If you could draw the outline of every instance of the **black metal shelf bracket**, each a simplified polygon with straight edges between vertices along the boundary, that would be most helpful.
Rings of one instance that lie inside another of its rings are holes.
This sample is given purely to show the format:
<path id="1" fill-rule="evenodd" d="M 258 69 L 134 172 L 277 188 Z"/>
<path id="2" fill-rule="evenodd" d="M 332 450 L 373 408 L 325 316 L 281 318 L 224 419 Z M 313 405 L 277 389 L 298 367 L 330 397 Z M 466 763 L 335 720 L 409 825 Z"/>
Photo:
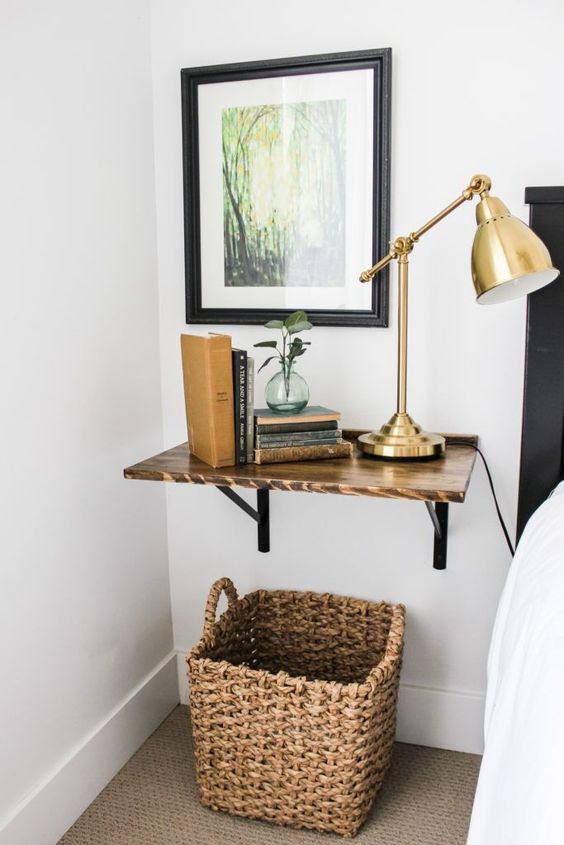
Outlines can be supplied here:
<path id="1" fill-rule="evenodd" d="M 270 552 L 269 489 L 257 489 L 257 508 L 255 509 L 230 487 L 217 485 L 217 489 L 226 496 L 257 523 L 258 551 L 265 553 Z M 449 504 L 444 502 L 435 502 L 425 501 L 426 508 L 433 524 L 434 533 L 433 567 L 438 570 L 446 570 Z"/>
<path id="2" fill-rule="evenodd" d="M 448 502 L 436 502 L 434 506 L 431 501 L 424 501 L 435 531 L 433 556 L 433 567 L 438 570 L 445 570 L 447 562 L 447 549 L 448 527 L 449 506 Z"/>
<path id="3" fill-rule="evenodd" d="M 258 551 L 266 553 L 270 551 L 269 497 L 269 489 L 257 489 L 257 508 L 255 509 L 250 505 L 237 493 L 230 487 L 217 485 L 217 489 L 225 495 L 254 520 L 257 521 Z"/>

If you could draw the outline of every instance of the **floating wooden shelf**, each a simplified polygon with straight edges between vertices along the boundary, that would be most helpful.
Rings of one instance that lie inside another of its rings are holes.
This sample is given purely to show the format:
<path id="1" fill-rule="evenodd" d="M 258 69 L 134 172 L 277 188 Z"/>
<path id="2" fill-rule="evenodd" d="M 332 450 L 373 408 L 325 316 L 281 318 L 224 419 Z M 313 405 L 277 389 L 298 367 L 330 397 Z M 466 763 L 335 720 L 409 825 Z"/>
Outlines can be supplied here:
<path id="1" fill-rule="evenodd" d="M 383 461 L 366 456 L 355 449 L 353 458 L 265 465 L 252 464 L 214 469 L 189 453 L 187 442 L 124 469 L 125 478 L 130 479 L 213 485 L 227 495 L 258 523 L 260 551 L 269 551 L 268 490 L 275 490 L 419 500 L 426 504 L 435 529 L 434 567 L 446 569 L 446 546 L 449 503 L 460 503 L 464 501 L 474 464 L 478 439 L 475 435 L 452 435 L 446 435 L 447 446 L 445 456 L 435 460 L 400 462 Z M 234 491 L 234 487 L 257 489 L 257 510 L 253 508 Z M 354 440 L 362 431 L 348 430 L 344 432 L 345 439 Z"/>

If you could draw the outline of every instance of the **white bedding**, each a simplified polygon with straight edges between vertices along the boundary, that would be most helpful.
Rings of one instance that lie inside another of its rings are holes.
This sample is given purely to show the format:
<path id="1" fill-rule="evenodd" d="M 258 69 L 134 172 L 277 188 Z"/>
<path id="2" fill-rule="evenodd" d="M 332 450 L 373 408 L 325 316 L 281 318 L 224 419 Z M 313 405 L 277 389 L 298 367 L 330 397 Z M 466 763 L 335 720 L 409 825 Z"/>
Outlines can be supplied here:
<path id="1" fill-rule="evenodd" d="M 564 845 L 564 485 L 563 481 L 530 519 L 521 538 L 499 605 L 489 654 L 485 725 L 485 749 L 471 821 L 468 845 Z"/>

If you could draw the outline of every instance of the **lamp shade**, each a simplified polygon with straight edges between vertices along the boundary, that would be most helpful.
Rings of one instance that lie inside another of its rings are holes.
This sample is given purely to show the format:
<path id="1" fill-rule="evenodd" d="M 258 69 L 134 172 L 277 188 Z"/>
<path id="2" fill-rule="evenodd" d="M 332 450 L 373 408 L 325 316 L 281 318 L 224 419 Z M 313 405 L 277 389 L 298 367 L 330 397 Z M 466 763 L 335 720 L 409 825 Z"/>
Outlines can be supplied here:
<path id="1" fill-rule="evenodd" d="M 553 266 L 549 252 L 537 235 L 521 220 L 511 216 L 506 206 L 497 198 L 485 194 L 476 209 L 477 229 L 472 250 L 472 276 L 479 304 L 494 304 L 508 301 L 533 292 L 551 282 L 560 274 Z"/>

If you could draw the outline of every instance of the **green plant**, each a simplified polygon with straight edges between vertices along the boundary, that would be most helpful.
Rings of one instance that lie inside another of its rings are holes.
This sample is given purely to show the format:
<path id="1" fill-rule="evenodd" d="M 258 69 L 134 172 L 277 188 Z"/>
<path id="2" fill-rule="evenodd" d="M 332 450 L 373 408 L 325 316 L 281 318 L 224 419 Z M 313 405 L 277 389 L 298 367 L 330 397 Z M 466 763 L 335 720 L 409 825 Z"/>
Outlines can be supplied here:
<path id="1" fill-rule="evenodd" d="M 276 349 L 276 353 L 265 360 L 257 372 L 259 372 L 273 360 L 277 359 L 282 367 L 286 384 L 286 390 L 288 394 L 288 384 L 292 366 L 296 358 L 306 353 L 306 347 L 312 344 L 295 336 L 304 330 L 310 330 L 312 326 L 303 310 L 292 312 L 285 320 L 270 320 L 265 324 L 265 328 L 272 329 L 277 329 L 281 331 L 281 350 L 276 340 L 268 340 L 254 344 L 255 347 Z"/>

